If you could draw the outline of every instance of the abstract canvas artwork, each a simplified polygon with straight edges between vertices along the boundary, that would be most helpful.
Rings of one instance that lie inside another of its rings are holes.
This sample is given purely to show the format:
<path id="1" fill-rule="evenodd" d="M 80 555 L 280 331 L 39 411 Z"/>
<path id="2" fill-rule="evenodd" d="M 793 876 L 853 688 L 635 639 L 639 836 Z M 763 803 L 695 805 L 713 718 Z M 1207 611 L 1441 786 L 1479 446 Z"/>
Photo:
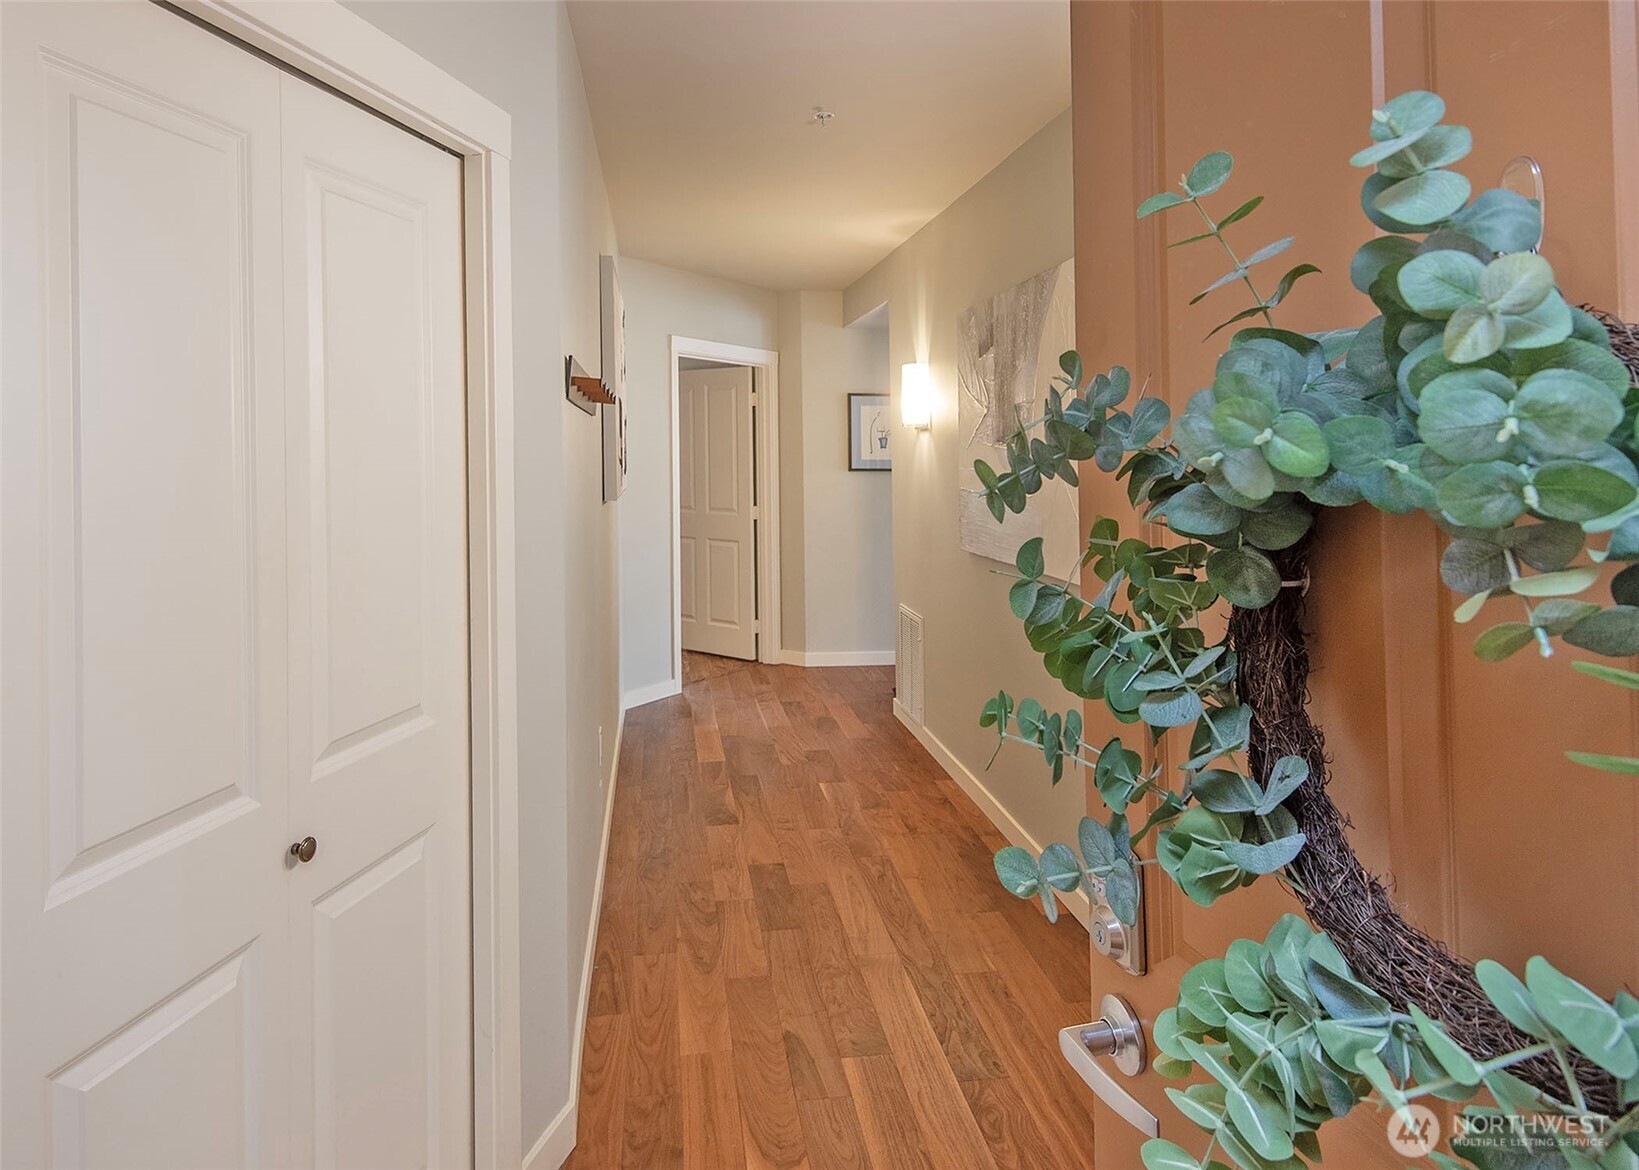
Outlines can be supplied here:
<path id="1" fill-rule="evenodd" d="M 1020 544 L 1041 535 L 1049 574 L 1067 573 L 1080 551 L 1077 493 L 1058 479 L 1049 480 L 1021 514 L 1008 513 L 999 525 L 987 508 L 973 465 L 976 458 L 1002 469 L 1007 465 L 1005 443 L 1020 425 L 1038 417 L 1050 380 L 1059 373 L 1058 357 L 1074 346 L 1073 261 L 1067 261 L 973 305 L 958 316 L 958 498 L 960 543 L 966 551 L 1011 564 Z"/>

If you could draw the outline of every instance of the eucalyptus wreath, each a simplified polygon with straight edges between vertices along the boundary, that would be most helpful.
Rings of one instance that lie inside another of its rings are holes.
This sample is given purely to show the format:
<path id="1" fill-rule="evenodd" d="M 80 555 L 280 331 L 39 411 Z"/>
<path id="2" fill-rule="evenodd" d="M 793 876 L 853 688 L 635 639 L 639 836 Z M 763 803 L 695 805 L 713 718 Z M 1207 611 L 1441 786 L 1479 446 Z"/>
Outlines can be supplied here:
<path id="1" fill-rule="evenodd" d="M 1442 99 L 1417 90 L 1373 112 L 1360 206 L 1380 234 L 1355 253 L 1349 278 L 1378 310 L 1362 327 L 1304 334 L 1279 328 L 1274 313 L 1314 265 L 1291 266 L 1264 295 L 1260 267 L 1292 246 L 1286 237 L 1241 256 L 1224 232 L 1259 208 L 1256 196 L 1216 219 L 1204 203 L 1231 178 L 1231 156 L 1208 153 L 1170 190 L 1144 201 L 1137 216 L 1194 211 L 1202 230 L 1169 246 L 1215 244 L 1230 270 L 1194 299 L 1237 285 L 1252 301 L 1207 335 L 1238 325 L 1209 385 L 1176 415 L 1119 368 L 1089 376 L 1069 352 L 1037 418 L 1021 423 L 1007 445 L 1007 469 L 974 466 L 998 521 L 1055 478 L 1075 485 L 1083 462 L 1123 479 L 1131 503 L 1173 538 L 1155 545 L 1099 517 L 1074 563 L 1049 574 L 1039 537 L 1019 548 L 1008 601 L 1049 673 L 1076 699 L 1102 702 L 1135 736 L 1089 744 L 1080 705 L 1058 710 L 1002 692 L 985 704 L 980 723 L 1041 753 L 1056 784 L 1068 769 L 1087 769 L 1109 815 L 1082 820 L 1076 845 L 1001 849 L 994 862 L 1003 886 L 1057 914 L 1056 894 L 1089 885 L 1129 924 L 1139 916 L 1140 867 L 1155 864 L 1200 906 L 1271 873 L 1292 888 L 1322 931 L 1288 915 L 1263 941 L 1241 940 L 1183 977 L 1179 1004 L 1154 1024 L 1160 1072 L 1210 1077 L 1168 1096 L 1212 1137 L 1200 1158 L 1158 1139 L 1143 1149 L 1150 1170 L 1208 1166 L 1297 1167 L 1321 1155 L 1314 1131 L 1369 1097 L 1398 1111 L 1424 1095 L 1464 1101 L 1471 1125 L 1502 1117 L 1506 1142 L 1458 1137 L 1440 1166 L 1639 1169 L 1639 1001 L 1623 991 L 1610 1002 L 1536 957 L 1521 979 L 1489 960 L 1471 968 L 1406 924 L 1348 847 L 1341 818 L 1324 793 L 1324 750 L 1303 709 L 1307 670 L 1300 625 L 1306 542 L 1320 509 L 1365 503 L 1389 513 L 1427 512 L 1451 537 L 1440 566 L 1464 623 L 1513 609 L 1478 635 L 1474 650 L 1486 660 L 1564 643 L 1614 658 L 1639 651 L 1639 391 L 1600 321 L 1565 301 L 1539 245 L 1541 208 L 1506 189 L 1479 193 L 1452 166 L 1471 151 L 1470 130 L 1445 123 Z M 1227 637 L 1211 638 L 1199 619 L 1224 600 L 1232 607 Z M 1577 763 L 1634 774 L 1639 761 L 1572 751 Z M 1639 673 L 1579 662 L 1576 668 L 1622 686 L 1639 687 Z M 1604 560 L 1630 563 L 1598 594 Z M 1087 597 L 1075 585 L 1087 567 L 1103 588 Z M 1158 745 L 1149 767 L 1137 747 Z M 1153 858 L 1136 852 L 1153 833 Z"/>

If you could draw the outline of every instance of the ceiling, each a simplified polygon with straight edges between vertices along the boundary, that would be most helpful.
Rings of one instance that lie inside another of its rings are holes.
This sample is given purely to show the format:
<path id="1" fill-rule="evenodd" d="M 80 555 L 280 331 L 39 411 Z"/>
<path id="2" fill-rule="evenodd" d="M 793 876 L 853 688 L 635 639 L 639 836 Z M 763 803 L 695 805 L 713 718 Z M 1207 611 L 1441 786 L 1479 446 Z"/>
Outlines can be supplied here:
<path id="1" fill-rule="evenodd" d="M 921 227 L 1069 104 L 1068 0 L 572 0 L 569 9 L 621 250 L 625 255 L 772 289 L 843 289 Z M 824 129 L 812 121 L 815 106 L 836 115 Z"/>

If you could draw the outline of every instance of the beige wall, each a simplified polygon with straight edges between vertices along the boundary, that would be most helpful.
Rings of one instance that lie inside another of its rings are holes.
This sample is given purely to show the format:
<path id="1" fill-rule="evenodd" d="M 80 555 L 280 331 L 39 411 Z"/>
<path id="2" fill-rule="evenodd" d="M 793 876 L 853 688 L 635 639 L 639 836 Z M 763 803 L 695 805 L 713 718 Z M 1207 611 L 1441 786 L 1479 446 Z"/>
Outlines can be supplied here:
<path id="1" fill-rule="evenodd" d="M 622 501 L 620 619 L 622 632 L 621 686 L 628 703 L 657 697 L 673 679 L 672 513 L 673 458 L 670 341 L 672 335 L 771 350 L 778 349 L 778 297 L 774 292 L 625 258 L 620 271 L 627 310 L 628 481 Z"/>
<path id="2" fill-rule="evenodd" d="M 811 665 L 892 653 L 894 638 L 891 475 L 848 471 L 848 394 L 888 392 L 888 341 L 886 328 L 843 324 L 843 293 L 804 291 L 780 294 L 782 623 L 784 650 L 801 653 Z"/>
<path id="3" fill-rule="evenodd" d="M 527 1154 L 559 1122 L 537 1168 L 555 1160 L 574 1131 L 572 1068 L 586 942 L 604 827 L 607 784 L 618 712 L 618 506 L 602 504 L 599 423 L 566 403 L 562 390 L 563 353 L 597 353 L 599 324 L 598 254 L 616 246 L 566 12 L 561 3 L 515 3 L 484 0 L 355 0 L 350 6 L 395 38 L 504 108 L 512 117 L 514 352 L 516 385 L 520 874 L 520 983 L 522 990 L 522 1146 Z M 599 766 L 598 729 L 608 747 Z"/>
<path id="4" fill-rule="evenodd" d="M 1022 831 L 1038 842 L 1072 840 L 1086 804 L 1082 785 L 1072 779 L 1052 787 L 1040 757 L 1010 746 L 986 773 L 995 735 L 977 726 L 981 705 L 1001 688 L 1063 708 L 1068 698 L 1042 668 L 1007 606 L 1007 579 L 991 572 L 1000 565 L 961 550 L 957 528 L 956 320 L 959 313 L 978 300 L 1070 258 L 1073 250 L 1070 117 L 1066 111 L 1041 131 L 845 293 L 845 319 L 853 320 L 886 300 L 889 307 L 889 360 L 897 418 L 898 369 L 904 362 L 928 361 L 936 391 L 932 427 L 926 433 L 895 427 L 893 476 L 894 589 L 897 600 L 921 614 L 924 622 L 926 729 L 985 786 Z"/>

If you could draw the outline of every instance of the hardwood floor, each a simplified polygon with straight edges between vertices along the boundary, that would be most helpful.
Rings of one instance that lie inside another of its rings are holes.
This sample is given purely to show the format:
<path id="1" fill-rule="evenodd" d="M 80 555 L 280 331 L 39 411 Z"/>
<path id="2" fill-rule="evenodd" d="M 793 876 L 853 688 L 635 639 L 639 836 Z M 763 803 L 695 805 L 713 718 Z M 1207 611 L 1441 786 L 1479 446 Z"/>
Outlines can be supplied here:
<path id="1" fill-rule="evenodd" d="M 685 650 L 682 653 L 682 672 L 685 686 L 750 667 L 756 663 L 750 661 L 693 651 Z"/>
<path id="2" fill-rule="evenodd" d="M 1057 1054 L 1056 1030 L 1089 1018 L 1088 938 L 1068 916 L 1050 927 L 1037 906 L 1008 896 L 996 883 L 990 857 L 1005 841 L 891 714 L 891 668 L 805 669 L 744 664 L 744 668 L 687 684 L 681 696 L 632 710 L 624 733 L 583 1057 L 576 1170 L 763 1170 L 1066 1170 L 1090 1165 L 1093 1098 Z"/>

